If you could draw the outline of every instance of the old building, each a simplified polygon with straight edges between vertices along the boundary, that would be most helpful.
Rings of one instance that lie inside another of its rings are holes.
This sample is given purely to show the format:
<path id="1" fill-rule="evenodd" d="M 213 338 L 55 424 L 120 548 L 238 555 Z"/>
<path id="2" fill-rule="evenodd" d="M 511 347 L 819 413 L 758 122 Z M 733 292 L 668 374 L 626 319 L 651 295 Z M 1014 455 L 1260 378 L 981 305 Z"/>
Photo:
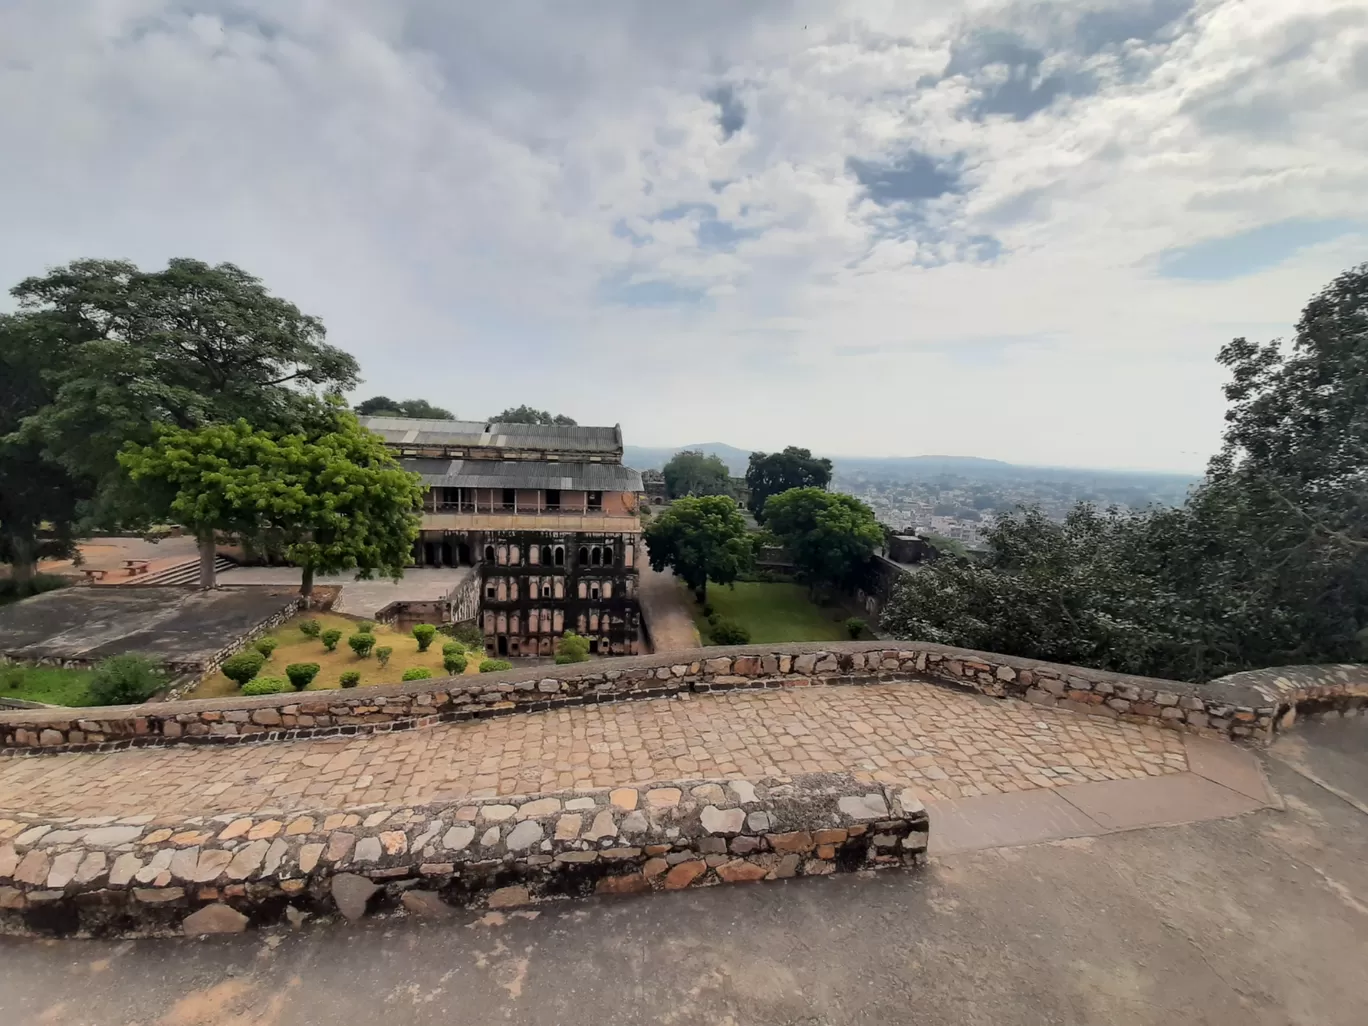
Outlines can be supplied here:
<path id="1" fill-rule="evenodd" d="M 381 435 L 407 468 L 419 474 L 428 487 L 421 533 L 413 558 L 417 565 L 470 565 L 479 568 L 479 618 L 489 654 L 510 657 L 553 654 L 557 638 L 567 629 L 585 635 L 596 654 L 635 654 L 641 649 L 638 598 L 641 524 L 638 515 L 638 494 L 643 490 L 640 473 L 622 465 L 622 439 L 619 427 L 548 426 L 363 417 L 362 424 Z"/>

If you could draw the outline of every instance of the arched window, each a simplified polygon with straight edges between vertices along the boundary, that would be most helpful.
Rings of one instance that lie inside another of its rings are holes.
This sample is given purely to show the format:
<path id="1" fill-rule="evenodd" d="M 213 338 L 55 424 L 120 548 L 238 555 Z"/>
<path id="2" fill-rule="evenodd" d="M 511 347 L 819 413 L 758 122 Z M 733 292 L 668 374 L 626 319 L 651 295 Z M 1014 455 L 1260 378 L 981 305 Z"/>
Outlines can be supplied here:
<path id="1" fill-rule="evenodd" d="M 597 566 L 601 564 L 601 548 L 596 546 L 592 548 L 590 561 L 590 565 Z"/>
<path id="2" fill-rule="evenodd" d="M 540 552 L 540 560 L 543 565 L 552 565 L 552 552 L 550 546 L 542 546 Z"/>
<path id="3" fill-rule="evenodd" d="M 486 545 L 484 552 L 484 560 L 491 563 L 495 561 L 495 548 L 491 545 Z"/>
<path id="4" fill-rule="evenodd" d="M 554 552 L 554 565 L 559 566 L 564 566 L 565 558 L 564 548 L 561 546 L 556 546 Z"/>
<path id="5" fill-rule="evenodd" d="M 579 551 L 579 565 L 583 566 L 589 564 L 589 551 L 588 547 L 581 547 Z"/>
<path id="6" fill-rule="evenodd" d="M 614 562 L 614 550 L 610 547 L 605 547 L 603 553 L 602 564 L 605 566 L 611 566 Z"/>

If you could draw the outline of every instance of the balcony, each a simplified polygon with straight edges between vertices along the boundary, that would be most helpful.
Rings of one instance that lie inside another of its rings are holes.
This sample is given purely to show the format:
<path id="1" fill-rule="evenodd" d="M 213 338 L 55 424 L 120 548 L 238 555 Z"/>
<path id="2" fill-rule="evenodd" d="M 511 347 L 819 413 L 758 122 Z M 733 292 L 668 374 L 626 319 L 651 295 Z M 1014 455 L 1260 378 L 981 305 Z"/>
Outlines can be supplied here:
<path id="1" fill-rule="evenodd" d="M 493 509 L 482 503 L 477 510 L 472 503 L 448 503 L 423 511 L 421 527 L 425 531 L 537 531 L 636 534 L 643 531 L 637 513 L 608 513 L 601 511 L 563 510 L 526 510 L 496 505 Z"/>

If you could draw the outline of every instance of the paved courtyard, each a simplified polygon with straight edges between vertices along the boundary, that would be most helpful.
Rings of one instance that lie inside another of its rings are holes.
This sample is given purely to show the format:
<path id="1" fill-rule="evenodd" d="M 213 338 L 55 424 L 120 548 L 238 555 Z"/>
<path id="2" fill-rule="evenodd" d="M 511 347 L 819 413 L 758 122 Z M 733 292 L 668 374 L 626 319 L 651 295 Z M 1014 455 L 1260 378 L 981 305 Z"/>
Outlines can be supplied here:
<path id="1" fill-rule="evenodd" d="M 335 612 L 360 617 L 372 617 L 395 601 L 416 602 L 442 601 L 467 577 L 476 571 L 472 567 L 407 568 L 398 582 L 384 577 L 358 580 L 355 571 L 339 574 L 322 574 L 315 577 L 315 584 L 340 586 L 341 591 L 333 606 Z M 236 567 L 218 574 L 218 583 L 223 586 L 261 585 L 299 587 L 302 571 L 293 567 Z"/>
<path id="2" fill-rule="evenodd" d="M 746 777 L 842 770 L 863 771 L 884 782 L 910 784 L 927 802 L 1176 774 L 1189 769 L 1182 736 L 1173 732 L 973 696 L 919 682 L 858 687 L 825 687 L 726 693 L 561 709 L 388 734 L 242 746 L 179 746 L 108 753 L 0 759 L 0 807 L 47 814 L 204 813 L 339 807 L 373 802 L 412 803 L 685 777 Z"/>

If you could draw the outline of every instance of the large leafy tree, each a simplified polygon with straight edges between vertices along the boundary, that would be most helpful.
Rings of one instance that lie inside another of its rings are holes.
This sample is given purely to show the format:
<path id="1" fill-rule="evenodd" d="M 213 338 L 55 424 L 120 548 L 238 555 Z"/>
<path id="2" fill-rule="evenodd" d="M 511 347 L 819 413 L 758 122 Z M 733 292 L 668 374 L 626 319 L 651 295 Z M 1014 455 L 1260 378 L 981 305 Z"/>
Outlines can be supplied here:
<path id="1" fill-rule="evenodd" d="M 770 497 L 764 507 L 766 531 L 788 551 L 798 571 L 798 576 L 811 586 L 852 587 L 863 578 L 874 550 L 884 543 L 884 533 L 873 512 L 866 504 L 853 496 L 828 492 L 819 487 L 793 489 Z"/>
<path id="2" fill-rule="evenodd" d="M 682 497 L 653 518 L 644 532 L 652 567 L 658 571 L 669 567 L 694 591 L 700 602 L 705 600 L 708 581 L 728 585 L 753 564 L 754 549 L 745 520 L 734 500 L 727 496 Z"/>
<path id="3" fill-rule="evenodd" d="M 455 419 L 452 412 L 422 399 L 393 400 L 385 396 L 376 396 L 360 402 L 354 409 L 359 416 L 386 416 L 419 419 L 433 419 L 446 420 Z"/>
<path id="4" fill-rule="evenodd" d="M 525 405 L 514 408 L 508 408 L 491 419 L 496 423 L 506 423 L 540 425 L 576 426 L 576 421 L 568 416 L 558 414 L 554 415 L 546 411 L 533 408 Z"/>
<path id="5" fill-rule="evenodd" d="M 830 484 L 833 466 L 830 459 L 814 458 L 808 449 L 789 446 L 781 452 L 768 454 L 757 452 L 751 454 L 745 478 L 751 494 L 751 508 L 757 512 L 757 519 L 764 521 L 766 502 L 770 497 L 792 489 L 809 488 L 824 489 Z"/>
<path id="6" fill-rule="evenodd" d="M 728 466 L 716 455 L 708 455 L 698 451 L 684 450 L 672 457 L 665 465 L 662 471 L 666 485 L 667 493 L 670 497 L 723 495 L 728 494 L 730 486 Z"/>
<path id="7" fill-rule="evenodd" d="M 127 491 L 121 491 L 117 453 L 124 442 L 151 443 L 159 425 L 187 428 L 246 419 L 252 426 L 277 431 L 299 430 L 323 415 L 322 395 L 355 387 L 358 366 L 351 356 L 325 343 L 324 325 L 289 302 L 269 293 L 258 279 L 232 264 L 211 265 L 191 259 L 173 259 L 164 270 L 144 271 L 124 261 L 80 260 L 21 282 L 13 289 L 30 343 L 61 354 L 43 374 L 51 393 L 49 401 L 25 419 L 20 433 L 41 443 L 44 453 L 76 476 L 98 481 L 106 519 L 130 518 L 135 506 Z"/>

